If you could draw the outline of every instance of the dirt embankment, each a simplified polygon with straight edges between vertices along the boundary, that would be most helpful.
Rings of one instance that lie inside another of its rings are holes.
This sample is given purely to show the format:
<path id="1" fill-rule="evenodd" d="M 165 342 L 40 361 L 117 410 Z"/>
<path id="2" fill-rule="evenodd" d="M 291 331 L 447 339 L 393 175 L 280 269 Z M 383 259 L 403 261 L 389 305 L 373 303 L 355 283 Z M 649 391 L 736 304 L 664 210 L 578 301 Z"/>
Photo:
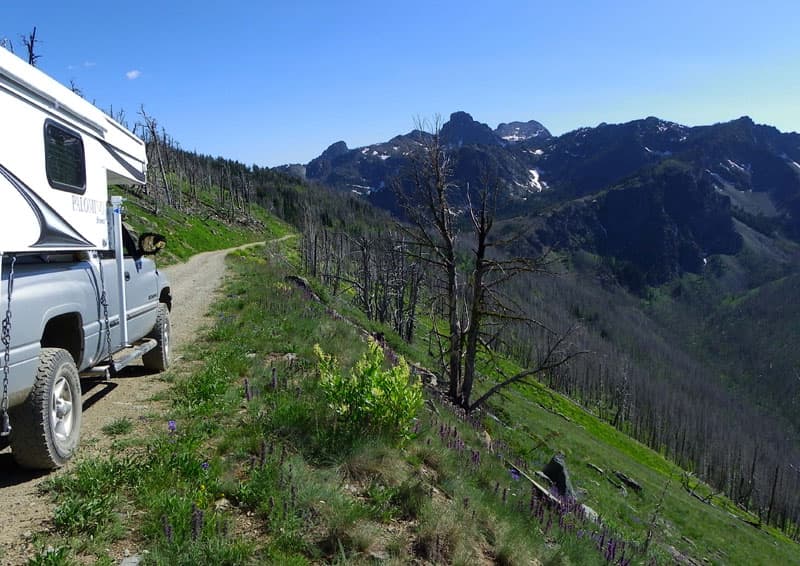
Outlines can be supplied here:
<path id="1" fill-rule="evenodd" d="M 134 365 L 112 380 L 86 380 L 82 382 L 84 411 L 83 415 L 81 448 L 75 460 L 106 452 L 110 445 L 108 437 L 102 433 L 102 427 L 118 419 L 127 417 L 139 426 L 148 414 L 159 410 L 152 397 L 168 386 L 157 374 L 148 374 L 140 367 Z M 53 513 L 53 505 L 48 496 L 40 494 L 40 486 L 50 475 L 22 470 L 14 463 L 9 448 L 0 452 L 0 506 L 6 519 L 0 532 L 0 564 L 11 566 L 25 563 L 35 551 L 31 538 L 35 533 L 50 530 Z M 225 272 L 224 258 L 231 249 L 198 254 L 185 263 L 162 269 L 169 279 L 173 296 L 172 325 L 173 366 L 180 363 L 182 348 L 193 341 L 204 324 L 208 307 L 213 301 L 214 293 L 221 285 Z"/>

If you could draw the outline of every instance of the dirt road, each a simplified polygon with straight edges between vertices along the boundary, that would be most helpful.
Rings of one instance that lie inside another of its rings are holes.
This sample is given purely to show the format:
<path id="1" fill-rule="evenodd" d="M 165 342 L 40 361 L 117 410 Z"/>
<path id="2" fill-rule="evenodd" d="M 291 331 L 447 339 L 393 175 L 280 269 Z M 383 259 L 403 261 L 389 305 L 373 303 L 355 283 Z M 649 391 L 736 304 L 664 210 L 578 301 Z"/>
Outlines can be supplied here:
<path id="1" fill-rule="evenodd" d="M 125 369 L 122 375 L 110 381 L 83 380 L 83 417 L 81 447 L 75 460 L 98 454 L 108 449 L 111 440 L 101 431 L 103 426 L 126 416 L 139 427 L 147 415 L 159 409 L 152 400 L 153 396 L 168 386 L 157 374 L 146 374 L 141 367 L 133 366 Z M 54 507 L 48 496 L 40 494 L 40 486 L 51 474 L 32 473 L 21 469 L 14 463 L 9 448 L 0 453 L 0 505 L 4 518 L 0 534 L 0 564 L 12 566 L 23 564 L 35 551 L 31 538 L 34 533 L 50 530 Z M 180 362 L 182 348 L 193 341 L 203 326 L 208 308 L 212 302 L 215 291 L 220 288 L 225 272 L 224 257 L 231 249 L 198 254 L 185 263 L 164 268 L 170 282 L 173 299 L 173 309 L 171 313 L 173 365 Z"/>

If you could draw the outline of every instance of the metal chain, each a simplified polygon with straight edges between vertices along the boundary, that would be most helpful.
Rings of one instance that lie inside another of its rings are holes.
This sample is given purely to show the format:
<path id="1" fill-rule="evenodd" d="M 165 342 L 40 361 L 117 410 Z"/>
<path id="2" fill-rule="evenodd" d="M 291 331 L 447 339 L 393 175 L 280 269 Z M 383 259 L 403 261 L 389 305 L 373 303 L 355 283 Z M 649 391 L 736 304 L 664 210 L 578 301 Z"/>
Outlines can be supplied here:
<path id="1" fill-rule="evenodd" d="M 6 437 L 10 435 L 12 429 L 8 413 L 9 396 L 8 396 L 10 365 L 12 314 L 11 307 L 14 279 L 14 268 L 16 261 L 16 256 L 11 256 L 10 267 L 7 288 L 7 307 L 4 318 L 2 322 L 2 334 L 1 339 L 4 347 L 3 364 L 3 386 L 2 399 L 0 402 L 0 411 L 2 415 L 2 422 L 0 425 L 0 437 Z"/>
<path id="2" fill-rule="evenodd" d="M 109 320 L 108 309 L 109 304 L 107 299 L 107 295 L 104 278 L 101 253 L 98 251 L 98 262 L 100 275 L 101 289 L 100 303 L 103 308 L 103 313 L 105 328 L 105 337 L 108 357 L 110 358 L 112 354 L 112 350 L 110 326 Z"/>

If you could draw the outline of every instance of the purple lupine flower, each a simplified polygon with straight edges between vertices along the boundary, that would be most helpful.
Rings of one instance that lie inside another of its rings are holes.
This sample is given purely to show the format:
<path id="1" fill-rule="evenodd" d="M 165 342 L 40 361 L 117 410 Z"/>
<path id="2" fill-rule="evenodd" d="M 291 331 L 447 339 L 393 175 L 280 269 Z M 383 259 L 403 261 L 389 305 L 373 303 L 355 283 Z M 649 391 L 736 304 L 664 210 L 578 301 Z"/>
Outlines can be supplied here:
<path id="1" fill-rule="evenodd" d="M 197 508 L 197 507 L 193 502 L 192 506 L 191 525 L 191 536 L 193 541 L 197 540 L 201 537 L 204 521 L 204 514 L 203 510 Z"/>
<path id="2" fill-rule="evenodd" d="M 605 554 L 605 558 L 607 562 L 613 562 L 615 558 L 616 552 L 616 542 L 614 539 L 610 539 L 607 545 Z"/>
<path id="3" fill-rule="evenodd" d="M 168 423 L 168 431 L 171 433 L 175 433 L 177 429 L 177 424 L 175 420 L 169 420 Z"/>
<path id="4" fill-rule="evenodd" d="M 165 537 L 168 542 L 172 542 L 173 535 L 173 531 L 172 527 L 169 523 L 166 515 L 162 515 L 162 526 Z"/>

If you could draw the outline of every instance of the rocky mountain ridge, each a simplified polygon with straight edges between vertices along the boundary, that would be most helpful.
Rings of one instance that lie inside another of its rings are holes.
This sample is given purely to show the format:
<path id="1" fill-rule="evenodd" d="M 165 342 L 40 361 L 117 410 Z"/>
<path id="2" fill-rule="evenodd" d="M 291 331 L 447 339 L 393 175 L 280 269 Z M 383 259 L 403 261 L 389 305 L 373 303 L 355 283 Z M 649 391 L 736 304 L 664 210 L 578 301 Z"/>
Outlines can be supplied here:
<path id="1" fill-rule="evenodd" d="M 800 235 L 800 135 L 753 123 L 749 116 L 714 125 L 690 127 L 652 117 L 620 124 L 604 124 L 553 136 L 538 121 L 502 123 L 494 130 L 463 112 L 455 112 L 441 127 L 440 138 L 453 157 L 453 182 L 461 188 L 480 186 L 489 171 L 507 197 L 502 216 L 528 217 L 534 229 L 530 245 L 582 249 L 615 259 L 624 283 L 637 287 L 663 283 L 685 272 L 700 272 L 709 255 L 737 253 L 744 241 L 733 219 L 770 236 L 776 232 L 796 240 Z M 392 186 L 402 185 L 412 154 L 430 134 L 415 130 L 382 143 L 351 149 L 342 141 L 334 143 L 305 166 L 304 176 L 333 188 L 362 195 L 380 207 L 398 212 Z"/>

